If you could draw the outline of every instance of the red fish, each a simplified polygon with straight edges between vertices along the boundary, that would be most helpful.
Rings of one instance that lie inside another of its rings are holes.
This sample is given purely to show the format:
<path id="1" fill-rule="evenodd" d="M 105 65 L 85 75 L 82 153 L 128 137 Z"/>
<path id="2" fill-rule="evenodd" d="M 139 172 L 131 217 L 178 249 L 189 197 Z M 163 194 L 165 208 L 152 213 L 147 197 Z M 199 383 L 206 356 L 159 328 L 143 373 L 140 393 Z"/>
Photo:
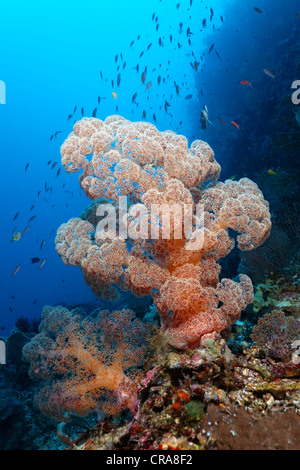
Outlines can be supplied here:
<path id="1" fill-rule="evenodd" d="M 146 89 L 149 90 L 152 84 L 152 83 L 150 80 L 146 85 Z"/>
<path id="2" fill-rule="evenodd" d="M 44 265 L 46 262 L 46 258 L 44 258 L 41 262 L 38 268 L 39 269 L 41 269 Z"/>
<path id="3" fill-rule="evenodd" d="M 222 119 L 221 118 L 220 116 L 219 118 L 218 118 L 221 124 L 225 125 Z"/>
<path id="4" fill-rule="evenodd" d="M 18 265 L 14 270 L 11 276 L 12 276 L 12 277 L 16 275 L 20 269 L 21 265 Z"/>
<path id="5" fill-rule="evenodd" d="M 274 72 L 273 74 L 270 70 L 266 69 L 263 69 L 264 73 L 274 79 L 275 79 L 275 77 Z"/>
<path id="6" fill-rule="evenodd" d="M 251 82 L 250 82 L 246 80 L 243 80 L 239 82 L 241 86 L 242 85 L 245 86 L 251 86 L 249 87 L 253 88 Z"/>
<path id="7" fill-rule="evenodd" d="M 142 78 L 141 76 L 142 82 L 144 85 L 146 77 L 146 73 L 145 70 L 142 74 Z"/>
<path id="8" fill-rule="evenodd" d="M 239 130 L 240 130 L 240 129 L 239 125 L 234 121 L 231 121 L 231 124 Z"/>

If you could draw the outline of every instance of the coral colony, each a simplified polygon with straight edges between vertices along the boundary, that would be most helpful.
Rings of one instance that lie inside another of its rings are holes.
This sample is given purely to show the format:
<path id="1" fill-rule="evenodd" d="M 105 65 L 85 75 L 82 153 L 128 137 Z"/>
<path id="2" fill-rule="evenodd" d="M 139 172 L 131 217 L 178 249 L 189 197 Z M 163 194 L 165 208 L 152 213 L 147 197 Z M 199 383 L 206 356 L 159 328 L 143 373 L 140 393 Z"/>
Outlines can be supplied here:
<path id="1" fill-rule="evenodd" d="M 81 215 L 61 225 L 57 232 L 56 250 L 66 265 L 80 266 L 85 281 L 97 297 L 107 300 L 117 300 L 120 290 L 129 291 L 138 297 L 151 295 L 160 318 L 161 330 L 167 343 L 179 351 L 187 351 L 201 347 L 210 338 L 217 338 L 219 333 L 238 320 L 243 309 L 253 301 L 253 287 L 249 277 L 241 274 L 236 281 L 219 277 L 221 270 L 219 261 L 232 251 L 236 242 L 239 250 L 248 251 L 261 245 L 270 234 L 271 226 L 269 207 L 257 185 L 247 178 L 236 181 L 217 182 L 222 169 L 214 157 L 214 152 L 207 143 L 196 139 L 189 148 L 187 138 L 170 131 L 160 132 L 154 125 L 146 122 L 132 122 L 115 114 L 102 121 L 96 118 L 86 118 L 76 122 L 71 133 L 61 147 L 62 163 L 68 173 L 82 171 L 79 182 L 87 197 L 94 201 Z M 134 414 L 138 373 L 136 368 L 143 360 L 144 342 L 147 326 L 130 310 L 103 312 L 87 320 L 76 310 L 70 311 L 62 307 L 45 307 L 40 332 L 24 349 L 24 355 L 31 363 L 31 375 L 46 379 L 46 385 L 39 393 L 38 400 L 50 415 L 59 419 L 67 410 L 84 414 L 100 406 L 111 413 L 128 407 Z M 121 215 L 120 201 L 126 201 L 127 212 Z M 168 220 L 168 233 L 165 237 L 163 220 Z M 192 245 L 200 236 L 201 245 Z M 153 215 L 153 207 L 160 209 Z M 184 225 L 189 221 L 189 231 Z"/>

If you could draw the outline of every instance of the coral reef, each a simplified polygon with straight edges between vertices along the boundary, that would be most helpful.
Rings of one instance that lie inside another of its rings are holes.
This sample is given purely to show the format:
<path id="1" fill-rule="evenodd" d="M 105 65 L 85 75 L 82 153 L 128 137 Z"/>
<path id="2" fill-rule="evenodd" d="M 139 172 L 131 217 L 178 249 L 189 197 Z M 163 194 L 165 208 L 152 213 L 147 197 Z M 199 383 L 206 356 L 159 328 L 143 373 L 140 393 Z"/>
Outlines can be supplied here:
<path id="1" fill-rule="evenodd" d="M 119 290 L 129 290 L 138 297 L 152 295 L 161 320 L 162 328 L 170 344 L 179 349 L 196 348 L 205 336 L 221 332 L 238 319 L 241 312 L 253 298 L 251 279 L 241 274 L 238 282 L 228 279 L 219 280 L 220 268 L 218 260 L 228 255 L 236 245 L 231 233 L 236 233 L 237 246 L 241 250 L 250 250 L 262 244 L 268 237 L 271 227 L 269 207 L 257 185 L 245 177 L 238 182 L 229 180 L 224 183 L 217 183 L 221 168 L 215 160 L 213 151 L 205 142 L 197 140 L 188 148 L 187 138 L 170 131 L 159 132 L 154 125 L 144 122 L 133 123 L 118 115 L 107 117 L 104 122 L 95 118 L 85 118 L 75 123 L 73 131 L 61 147 L 62 163 L 68 172 L 84 171 L 80 176 L 80 184 L 89 198 L 95 201 L 99 200 L 98 208 L 108 212 L 106 219 L 99 219 L 106 227 L 102 233 L 90 210 L 79 218 L 73 218 L 58 229 L 56 240 L 56 250 L 66 264 L 80 266 L 86 282 L 98 297 L 111 300 L 117 300 Z M 120 218 L 117 224 L 110 209 L 101 199 L 109 200 L 116 205 L 125 195 L 129 204 L 129 213 Z M 164 217 L 169 218 L 168 237 L 163 230 Z M 126 223 L 129 239 L 119 230 Z M 160 212 L 153 217 L 153 207 L 158 205 Z M 185 223 L 188 218 L 190 231 L 186 231 Z M 201 205 L 204 221 L 197 210 Z M 187 217 L 186 207 L 192 209 Z M 203 243 L 197 244 L 202 235 Z"/>
<path id="2" fill-rule="evenodd" d="M 299 366 L 290 362 L 285 364 L 277 360 L 272 361 L 264 356 L 255 346 L 236 357 L 231 354 L 223 340 L 217 342 L 210 340 L 205 346 L 189 353 L 167 352 L 158 355 L 156 364 L 140 383 L 138 390 L 138 406 L 136 414 L 130 423 L 120 424 L 117 428 L 107 419 L 69 443 L 68 448 L 84 450 L 160 450 L 265 449 L 299 449 L 299 428 L 298 424 L 300 408 Z"/>

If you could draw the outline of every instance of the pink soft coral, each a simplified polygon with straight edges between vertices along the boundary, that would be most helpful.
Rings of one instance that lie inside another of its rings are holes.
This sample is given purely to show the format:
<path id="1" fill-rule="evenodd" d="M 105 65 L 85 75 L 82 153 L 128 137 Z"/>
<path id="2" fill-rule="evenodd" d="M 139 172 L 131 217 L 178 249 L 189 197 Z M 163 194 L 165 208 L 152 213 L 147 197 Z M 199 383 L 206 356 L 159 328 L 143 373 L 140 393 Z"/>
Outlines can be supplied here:
<path id="1" fill-rule="evenodd" d="M 235 231 L 238 247 L 242 250 L 250 250 L 262 244 L 269 235 L 271 227 L 269 206 L 256 184 L 246 178 L 236 181 L 217 182 L 221 169 L 214 157 L 214 152 L 206 142 L 196 140 L 189 149 L 187 138 L 170 131 L 161 132 L 152 124 L 144 122 L 133 123 L 120 116 L 110 116 L 104 121 L 94 118 L 85 118 L 75 124 L 73 130 L 61 148 L 62 164 L 69 173 L 83 169 L 80 179 L 80 183 L 86 194 L 92 200 L 104 197 L 116 205 L 121 196 L 127 196 L 130 206 L 128 218 L 134 234 L 142 220 L 150 238 L 131 237 L 130 243 L 118 236 L 102 239 L 97 236 L 96 226 L 80 218 L 71 220 L 59 228 L 56 241 L 58 252 L 66 264 L 80 265 L 86 281 L 96 295 L 106 299 L 115 299 L 119 289 L 130 290 L 137 296 L 152 295 L 162 321 L 162 328 L 170 344 L 179 349 L 196 348 L 204 335 L 220 332 L 238 319 L 241 311 L 253 298 L 252 285 L 248 276 L 240 276 L 239 283 L 226 279 L 219 281 L 220 268 L 219 259 L 228 255 L 235 246 L 235 241 L 230 232 Z M 201 219 L 195 208 L 199 203 L 203 206 L 204 216 L 203 228 L 204 242 L 200 247 L 194 247 L 185 231 L 182 238 L 177 237 L 178 228 L 183 232 L 183 215 L 186 206 L 191 208 L 190 222 L 193 227 L 201 227 Z M 153 236 L 153 218 L 143 219 L 142 212 L 149 212 L 154 203 L 162 206 L 162 212 L 154 221 L 154 232 L 159 236 Z M 170 237 L 164 237 L 160 228 L 163 217 L 170 216 Z M 138 205 L 139 212 L 133 210 L 133 204 Z M 89 221 L 97 219 L 90 214 Z"/>

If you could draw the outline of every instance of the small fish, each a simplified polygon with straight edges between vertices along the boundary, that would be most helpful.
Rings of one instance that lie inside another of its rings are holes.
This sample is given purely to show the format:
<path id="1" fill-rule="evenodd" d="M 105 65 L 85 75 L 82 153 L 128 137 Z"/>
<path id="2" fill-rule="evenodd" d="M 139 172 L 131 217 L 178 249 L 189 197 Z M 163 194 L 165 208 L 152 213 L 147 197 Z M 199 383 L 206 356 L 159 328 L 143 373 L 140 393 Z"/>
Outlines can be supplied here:
<path id="1" fill-rule="evenodd" d="M 239 125 L 234 121 L 231 121 L 231 124 L 239 130 L 240 130 L 240 129 Z"/>
<path id="2" fill-rule="evenodd" d="M 263 11 L 257 7 L 254 7 L 254 9 L 257 13 L 261 13 L 262 15 Z"/>
<path id="3" fill-rule="evenodd" d="M 81 114 L 83 117 L 84 113 L 84 108 L 81 108 Z"/>
<path id="4" fill-rule="evenodd" d="M 29 163 L 27 163 L 25 167 L 25 172 L 26 172 L 29 166 Z"/>
<path id="5" fill-rule="evenodd" d="M 269 174 L 273 176 L 276 175 L 276 172 L 271 169 L 269 169 L 268 171 L 268 175 Z"/>
<path id="6" fill-rule="evenodd" d="M 146 77 L 146 73 L 144 70 L 141 77 L 142 83 L 143 85 L 145 82 Z"/>
<path id="7" fill-rule="evenodd" d="M 147 92 L 149 90 L 152 84 L 152 83 L 150 80 L 146 85 Z"/>
<path id="8" fill-rule="evenodd" d="M 21 235 L 22 236 L 30 229 L 30 225 L 26 226 Z"/>
<path id="9" fill-rule="evenodd" d="M 153 114 L 153 119 L 156 123 L 156 116 L 157 115 Z"/>
<path id="10" fill-rule="evenodd" d="M 225 125 L 224 122 L 220 116 L 219 118 L 218 118 L 221 124 Z"/>
<path id="11" fill-rule="evenodd" d="M 19 212 L 17 212 L 14 217 L 13 220 L 14 222 L 16 220 L 19 214 Z"/>
<path id="12" fill-rule="evenodd" d="M 204 103 L 203 109 L 202 109 L 200 118 L 201 128 L 203 130 L 207 130 L 207 124 L 209 123 L 213 125 L 211 121 L 209 121 L 208 114 L 208 110 L 206 105 Z"/>
<path id="13" fill-rule="evenodd" d="M 47 259 L 45 257 L 41 262 L 38 268 L 39 269 L 41 269 L 45 264 Z"/>
<path id="14" fill-rule="evenodd" d="M 41 251 L 42 249 L 45 244 L 46 240 L 44 240 L 41 242 L 40 249 Z"/>
<path id="15" fill-rule="evenodd" d="M 222 61 L 222 59 L 220 55 L 216 49 L 214 49 L 214 51 L 220 61 Z"/>
<path id="16" fill-rule="evenodd" d="M 185 98 L 185 100 L 188 100 L 192 98 L 192 94 L 188 94 Z"/>
<path id="17" fill-rule="evenodd" d="M 246 80 L 243 80 L 239 82 L 241 84 L 239 85 L 246 86 L 251 86 L 249 87 L 253 88 L 251 82 L 250 82 Z"/>
<path id="18" fill-rule="evenodd" d="M 28 224 L 29 223 L 34 220 L 37 216 L 35 215 L 29 218 L 31 219 L 28 220 Z"/>
<path id="19" fill-rule="evenodd" d="M 21 233 L 19 232 L 14 232 L 14 235 L 12 239 L 11 238 L 11 242 L 15 241 L 19 241 L 21 237 Z"/>
<path id="20" fill-rule="evenodd" d="M 97 113 L 97 108 L 98 107 L 94 108 L 92 115 L 94 118 L 96 117 Z"/>
<path id="21" fill-rule="evenodd" d="M 61 172 L 61 168 L 60 167 L 57 171 L 57 178 L 59 176 Z"/>
<path id="22" fill-rule="evenodd" d="M 231 181 L 235 180 L 237 175 L 235 174 L 233 175 L 228 179 L 231 180 L 233 180 Z"/>
<path id="23" fill-rule="evenodd" d="M 119 73 L 117 77 L 117 87 L 119 87 L 121 82 L 121 74 Z"/>
<path id="24" fill-rule="evenodd" d="M 13 272 L 11 276 L 12 277 L 13 277 L 17 274 L 21 267 L 21 265 L 20 265 L 16 266 L 16 267 Z"/>
<path id="25" fill-rule="evenodd" d="M 32 257 L 34 258 L 31 258 L 31 262 L 32 264 L 37 263 L 40 261 L 40 258 L 36 257 Z"/>
<path id="26" fill-rule="evenodd" d="M 145 120 L 146 116 L 146 112 L 147 111 L 143 110 L 142 116 Z"/>
<path id="27" fill-rule="evenodd" d="M 274 73 L 267 69 L 263 69 L 264 73 L 274 79 L 275 79 L 275 77 Z"/>
<path id="28" fill-rule="evenodd" d="M 115 100 L 116 99 L 117 101 L 117 93 L 116 92 L 112 92 L 112 94 Z"/>
<path id="29" fill-rule="evenodd" d="M 210 46 L 209 53 L 210 54 L 211 53 L 214 47 L 214 43 Z"/>

